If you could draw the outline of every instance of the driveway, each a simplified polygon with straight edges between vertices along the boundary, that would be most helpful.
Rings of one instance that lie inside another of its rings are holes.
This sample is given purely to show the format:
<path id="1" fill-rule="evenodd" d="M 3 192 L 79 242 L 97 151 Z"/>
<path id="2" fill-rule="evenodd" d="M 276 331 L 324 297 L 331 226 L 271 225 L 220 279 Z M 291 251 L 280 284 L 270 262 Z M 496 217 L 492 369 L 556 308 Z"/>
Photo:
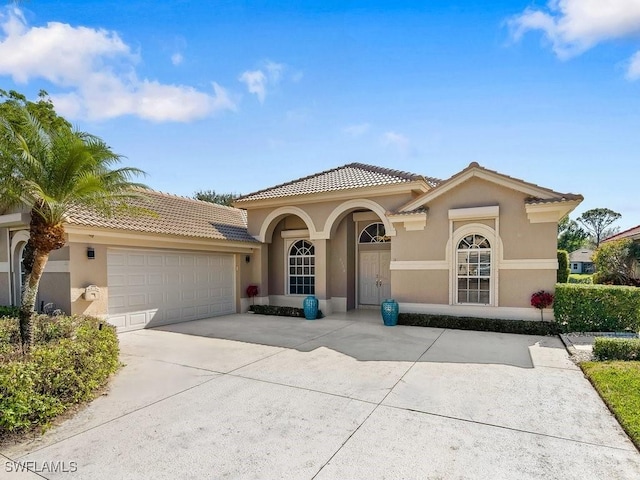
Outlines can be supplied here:
<path id="1" fill-rule="evenodd" d="M 640 479 L 640 455 L 556 338 L 411 327 L 385 327 L 366 312 L 354 315 L 342 314 L 315 321 L 253 315 L 235 315 L 122 334 L 120 338 L 124 367 L 115 378 L 108 393 L 39 439 L 6 448 L 2 453 L 40 473 L 16 474 L 17 465 L 8 460 L 0 471 L 0 479 L 211 479 L 234 478 L 265 479 Z"/>

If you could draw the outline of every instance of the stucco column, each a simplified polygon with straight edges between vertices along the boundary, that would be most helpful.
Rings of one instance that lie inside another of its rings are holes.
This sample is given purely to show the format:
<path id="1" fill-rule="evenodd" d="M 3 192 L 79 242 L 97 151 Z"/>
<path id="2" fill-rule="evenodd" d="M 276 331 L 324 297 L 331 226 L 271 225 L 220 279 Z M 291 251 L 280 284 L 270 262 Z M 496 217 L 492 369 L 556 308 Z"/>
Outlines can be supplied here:
<path id="1" fill-rule="evenodd" d="M 265 243 L 261 244 L 260 248 L 257 252 L 257 257 L 256 268 L 259 270 L 255 273 L 255 277 L 260 289 L 258 297 L 263 297 L 259 300 L 261 304 L 268 304 L 269 292 L 269 244 Z"/>
<path id="2" fill-rule="evenodd" d="M 330 298 L 330 291 L 328 283 L 330 264 L 330 241 L 322 239 L 323 240 L 314 240 L 315 258 L 315 295 L 319 301 L 321 310 L 326 314 L 332 313 Z"/>

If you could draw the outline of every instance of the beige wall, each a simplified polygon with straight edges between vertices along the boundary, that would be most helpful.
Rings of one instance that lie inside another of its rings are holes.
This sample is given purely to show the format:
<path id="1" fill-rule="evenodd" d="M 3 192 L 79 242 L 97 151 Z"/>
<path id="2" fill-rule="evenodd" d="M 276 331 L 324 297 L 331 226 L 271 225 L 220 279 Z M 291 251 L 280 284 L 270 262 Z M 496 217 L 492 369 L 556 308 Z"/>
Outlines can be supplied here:
<path id="1" fill-rule="evenodd" d="M 285 271 L 284 272 L 285 259 L 284 252 L 285 246 L 285 242 L 281 235 L 281 233 L 284 229 L 286 219 L 282 219 L 276 226 L 274 230 L 272 243 L 268 247 L 268 291 L 269 295 L 284 295 Z"/>
<path id="2" fill-rule="evenodd" d="M 69 245 L 70 267 L 70 283 L 71 313 L 76 314 L 97 315 L 95 316 L 107 315 L 108 309 L 107 266 L 107 246 L 90 243 L 73 243 Z M 99 300 L 91 301 L 84 300 L 83 296 L 84 290 L 88 285 L 95 285 L 99 287 L 101 294 Z M 87 249 L 90 245 L 95 251 L 95 259 L 91 260 L 87 258 Z"/>
<path id="3" fill-rule="evenodd" d="M 499 274 L 500 289 L 499 292 L 499 306 L 512 307 L 532 308 L 530 304 L 531 295 L 539 290 L 554 291 L 557 278 L 557 274 L 556 270 L 501 270 Z"/>
<path id="4" fill-rule="evenodd" d="M 35 308 L 40 311 L 43 304 L 53 303 L 56 309 L 59 309 L 68 315 L 72 310 L 69 293 L 70 277 L 70 273 L 44 273 L 41 279 L 38 292 L 38 303 Z"/>
<path id="5" fill-rule="evenodd" d="M 423 270 L 421 271 L 391 271 L 392 285 L 392 296 L 399 302 L 415 303 L 438 304 L 449 304 L 448 290 L 449 275 L 447 270 Z"/>
<path id="6" fill-rule="evenodd" d="M 9 239 L 9 233 L 7 228 L 0 228 L 0 301 L 0 305 L 10 305 L 11 303 L 10 271 L 9 256 L 9 248 L 10 244 Z"/>

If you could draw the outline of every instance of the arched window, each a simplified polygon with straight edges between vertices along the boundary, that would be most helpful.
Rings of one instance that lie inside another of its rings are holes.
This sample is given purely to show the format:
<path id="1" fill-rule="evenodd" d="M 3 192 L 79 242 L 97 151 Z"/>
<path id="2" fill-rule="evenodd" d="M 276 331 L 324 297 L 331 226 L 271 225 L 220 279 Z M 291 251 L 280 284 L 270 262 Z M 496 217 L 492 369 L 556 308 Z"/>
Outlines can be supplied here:
<path id="1" fill-rule="evenodd" d="M 289 248 L 289 275 L 288 280 L 289 290 L 289 294 L 312 295 L 315 293 L 315 256 L 314 245 L 310 242 L 306 240 L 298 240 Z"/>
<path id="2" fill-rule="evenodd" d="M 372 223 L 363 229 L 359 237 L 359 243 L 363 244 L 370 243 L 385 243 L 390 241 L 390 237 L 386 236 L 385 228 L 383 223 Z"/>
<path id="3" fill-rule="evenodd" d="M 486 237 L 478 234 L 470 234 L 461 239 L 457 246 L 457 303 L 490 304 L 491 300 L 491 246 Z"/>

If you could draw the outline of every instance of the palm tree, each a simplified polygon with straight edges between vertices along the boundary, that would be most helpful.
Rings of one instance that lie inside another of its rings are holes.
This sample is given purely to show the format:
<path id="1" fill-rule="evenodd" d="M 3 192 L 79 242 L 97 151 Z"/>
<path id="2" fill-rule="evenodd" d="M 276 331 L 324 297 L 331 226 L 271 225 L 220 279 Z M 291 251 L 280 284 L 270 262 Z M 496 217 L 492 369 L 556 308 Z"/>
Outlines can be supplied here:
<path id="1" fill-rule="evenodd" d="M 77 207 L 89 207 L 107 215 L 121 208 L 126 208 L 128 200 L 138 195 L 136 188 L 145 188 L 142 184 L 132 182 L 133 178 L 145 172 L 135 168 L 113 168 L 123 158 L 116 154 L 98 137 L 63 126 L 46 128 L 25 108 L 21 108 L 18 120 L 0 115 L 0 196 L 4 207 L 19 206 L 31 210 L 30 239 L 27 244 L 24 264 L 26 275 L 19 316 L 21 338 L 24 351 L 28 351 L 33 341 L 33 327 L 34 307 L 40 280 L 51 251 L 61 248 L 66 244 L 64 222 L 68 212 Z"/>

